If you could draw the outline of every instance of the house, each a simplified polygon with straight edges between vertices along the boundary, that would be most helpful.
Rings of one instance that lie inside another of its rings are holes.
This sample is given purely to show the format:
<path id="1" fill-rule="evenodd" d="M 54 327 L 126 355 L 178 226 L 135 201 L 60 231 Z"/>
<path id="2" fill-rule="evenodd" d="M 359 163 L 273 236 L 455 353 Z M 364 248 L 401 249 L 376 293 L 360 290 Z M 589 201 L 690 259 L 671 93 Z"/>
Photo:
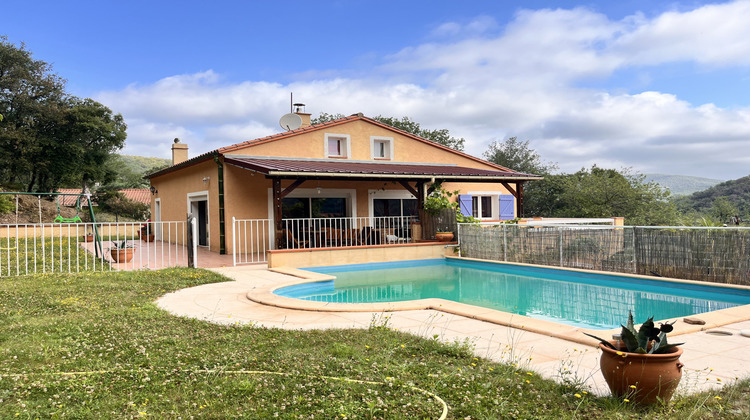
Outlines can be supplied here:
<path id="1" fill-rule="evenodd" d="M 173 165 L 149 175 L 152 195 L 152 219 L 156 221 L 183 221 L 189 213 L 195 215 L 198 222 L 198 244 L 221 253 L 232 253 L 232 234 L 247 234 L 235 229 L 233 220 L 267 220 L 270 224 L 270 248 L 289 246 L 310 247 L 359 244 L 366 228 L 378 230 L 375 244 L 409 237 L 409 221 L 413 221 L 430 186 L 441 182 L 446 191 L 460 190 L 461 212 L 486 220 L 511 219 L 522 214 L 524 183 L 542 177 L 517 172 L 449 148 L 358 114 L 321 124 L 310 125 L 310 114 L 298 111 L 294 113 L 301 121 L 297 129 L 228 146 L 188 159 L 188 147 L 176 139 L 172 147 Z"/>

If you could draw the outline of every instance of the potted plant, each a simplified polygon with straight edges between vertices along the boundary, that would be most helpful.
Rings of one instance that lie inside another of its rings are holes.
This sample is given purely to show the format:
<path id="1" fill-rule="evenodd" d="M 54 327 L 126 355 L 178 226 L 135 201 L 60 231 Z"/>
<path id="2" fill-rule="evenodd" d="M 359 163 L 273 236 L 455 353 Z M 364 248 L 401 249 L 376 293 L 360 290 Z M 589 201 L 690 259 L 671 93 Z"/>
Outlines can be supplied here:
<path id="1" fill-rule="evenodd" d="M 144 223 L 140 229 L 139 234 L 141 240 L 148 242 L 153 242 L 155 237 L 153 233 L 151 232 L 150 231 L 150 219 L 145 223 Z"/>
<path id="2" fill-rule="evenodd" d="M 131 261 L 133 257 L 134 247 L 133 245 L 128 243 L 126 239 L 122 241 L 112 241 L 113 246 L 110 249 L 110 254 L 114 262 L 121 263 L 127 262 Z"/>
<path id="3" fill-rule="evenodd" d="M 436 232 L 435 235 L 436 240 L 442 242 L 447 242 L 452 241 L 454 237 L 454 233 L 450 231 L 445 227 L 444 226 L 440 226 Z"/>
<path id="4" fill-rule="evenodd" d="M 94 238 L 93 233 L 89 232 L 84 237 L 84 241 L 87 242 L 93 242 Z"/>
<path id="5" fill-rule="evenodd" d="M 632 312 L 630 312 L 626 326 L 622 326 L 621 334 L 610 341 L 585 333 L 586 335 L 599 340 L 599 346 L 602 351 L 600 362 L 601 371 L 613 395 L 631 400 L 644 405 L 649 405 L 659 402 L 667 404 L 681 380 L 683 364 L 678 361 L 683 351 L 679 346 L 684 343 L 670 344 L 667 340 L 667 333 L 672 331 L 674 322 L 661 324 L 659 328 L 654 325 L 653 316 L 644 322 L 637 331 L 634 326 Z"/>
<path id="6" fill-rule="evenodd" d="M 436 183 L 432 191 L 425 199 L 423 205 L 424 214 L 420 214 L 420 218 L 425 222 L 426 226 L 425 233 L 429 239 L 434 231 L 435 237 L 437 241 L 451 241 L 454 236 L 451 226 L 455 227 L 456 219 L 456 215 L 458 204 L 451 201 L 451 197 L 457 195 L 458 191 L 451 192 L 444 190 L 440 184 Z"/>

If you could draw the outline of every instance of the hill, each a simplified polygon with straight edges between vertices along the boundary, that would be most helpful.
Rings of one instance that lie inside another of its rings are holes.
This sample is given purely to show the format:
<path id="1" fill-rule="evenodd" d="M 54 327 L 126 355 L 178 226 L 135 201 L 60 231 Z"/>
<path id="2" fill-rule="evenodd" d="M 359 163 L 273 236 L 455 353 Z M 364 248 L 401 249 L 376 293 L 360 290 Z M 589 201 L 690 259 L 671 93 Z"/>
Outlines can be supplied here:
<path id="1" fill-rule="evenodd" d="M 171 165 L 171 159 L 125 155 L 118 155 L 117 160 L 117 164 L 120 169 L 118 171 L 118 178 L 113 185 L 118 189 L 133 188 L 147 188 L 149 185 L 148 180 L 144 179 L 143 176 L 158 169 Z"/>
<path id="2" fill-rule="evenodd" d="M 151 157 L 147 157 L 128 155 L 119 155 L 120 158 L 124 165 L 134 172 L 141 173 L 145 173 L 171 165 L 171 160 L 167 159 Z"/>
<path id="3" fill-rule="evenodd" d="M 645 174 L 646 180 L 648 182 L 654 182 L 666 188 L 671 192 L 673 196 L 682 196 L 705 190 L 723 182 L 722 180 L 690 176 L 678 175 L 654 174 Z"/>
<path id="4" fill-rule="evenodd" d="M 720 183 L 708 189 L 694 193 L 688 196 L 678 197 L 675 201 L 679 208 L 684 209 L 691 209 L 703 213 L 710 211 L 715 200 L 723 197 L 730 203 L 736 207 L 740 214 L 746 217 L 750 214 L 750 176 Z"/>

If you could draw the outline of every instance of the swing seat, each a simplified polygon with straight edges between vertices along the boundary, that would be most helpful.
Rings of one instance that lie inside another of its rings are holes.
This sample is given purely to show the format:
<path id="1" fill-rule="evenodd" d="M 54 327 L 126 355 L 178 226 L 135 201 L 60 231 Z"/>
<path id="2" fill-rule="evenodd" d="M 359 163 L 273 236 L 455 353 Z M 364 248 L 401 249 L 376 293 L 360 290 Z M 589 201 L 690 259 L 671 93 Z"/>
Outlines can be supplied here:
<path id="1" fill-rule="evenodd" d="M 82 223 L 82 222 L 81 218 L 77 215 L 75 217 L 71 218 L 64 218 L 60 215 L 58 215 L 53 221 L 53 223 Z"/>

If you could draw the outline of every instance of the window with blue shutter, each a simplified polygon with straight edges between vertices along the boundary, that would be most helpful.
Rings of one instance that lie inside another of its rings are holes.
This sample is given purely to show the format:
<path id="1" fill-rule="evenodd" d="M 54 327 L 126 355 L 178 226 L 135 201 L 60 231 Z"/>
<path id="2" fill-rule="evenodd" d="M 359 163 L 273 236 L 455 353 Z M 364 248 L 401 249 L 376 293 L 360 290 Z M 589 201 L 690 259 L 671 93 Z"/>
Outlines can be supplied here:
<path id="1" fill-rule="evenodd" d="M 500 198 L 500 220 L 509 220 L 514 219 L 514 197 L 511 195 L 500 195 L 499 200 Z"/>
<path id="2" fill-rule="evenodd" d="M 461 213 L 465 216 L 470 217 L 472 216 L 473 209 L 472 204 L 472 195 L 459 195 L 458 197 L 459 205 L 459 209 Z"/>

